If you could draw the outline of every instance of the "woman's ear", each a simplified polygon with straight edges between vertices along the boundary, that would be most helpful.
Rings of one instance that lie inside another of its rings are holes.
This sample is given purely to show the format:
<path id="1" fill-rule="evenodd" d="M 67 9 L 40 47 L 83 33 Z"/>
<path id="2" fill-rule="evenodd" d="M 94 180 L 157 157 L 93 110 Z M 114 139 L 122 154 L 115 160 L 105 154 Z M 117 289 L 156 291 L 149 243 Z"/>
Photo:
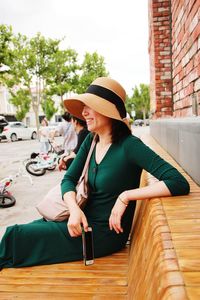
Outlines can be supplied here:
<path id="1" fill-rule="evenodd" d="M 77 124 L 77 120 L 72 119 L 71 122 L 74 128 L 76 128 Z"/>

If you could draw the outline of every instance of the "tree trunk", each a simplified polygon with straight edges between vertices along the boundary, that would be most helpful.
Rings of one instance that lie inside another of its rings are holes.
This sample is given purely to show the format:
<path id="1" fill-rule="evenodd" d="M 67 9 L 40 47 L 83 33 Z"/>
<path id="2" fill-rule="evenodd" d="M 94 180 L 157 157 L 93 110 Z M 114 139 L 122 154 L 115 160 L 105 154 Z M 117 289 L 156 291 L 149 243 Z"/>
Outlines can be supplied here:
<path id="1" fill-rule="evenodd" d="M 37 131 L 37 136 L 39 139 L 39 133 L 38 135 L 39 131 L 40 124 L 39 121 L 39 109 L 38 100 L 38 96 L 37 91 L 38 93 L 37 85 L 37 81 L 36 84 L 36 95 L 35 97 L 31 90 L 31 88 L 29 85 L 29 89 L 32 101 L 32 108 L 35 115 L 35 119 Z"/>
<path id="2" fill-rule="evenodd" d="M 146 126 L 146 112 L 144 108 L 142 112 L 143 114 L 144 125 Z"/>

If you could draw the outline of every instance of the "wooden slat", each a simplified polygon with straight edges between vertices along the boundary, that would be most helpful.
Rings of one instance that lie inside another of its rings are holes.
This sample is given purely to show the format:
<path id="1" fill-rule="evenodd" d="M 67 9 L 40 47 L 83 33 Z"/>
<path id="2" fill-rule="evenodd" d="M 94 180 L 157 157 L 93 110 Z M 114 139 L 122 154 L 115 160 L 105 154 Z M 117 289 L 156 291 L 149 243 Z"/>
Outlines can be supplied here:
<path id="1" fill-rule="evenodd" d="M 200 287 L 200 271 L 198 272 L 184 272 L 182 273 L 184 278 L 185 284 L 189 286 L 195 286 Z"/>
<path id="2" fill-rule="evenodd" d="M 39 282 L 42 284 L 53 284 L 51 285 L 64 284 L 78 284 L 76 283 L 80 281 L 81 278 L 81 283 L 85 285 L 86 284 L 90 281 L 96 284 L 103 284 L 106 282 L 109 284 L 115 282 L 118 284 L 123 285 L 127 283 L 127 281 L 125 277 L 126 273 L 115 272 L 115 273 L 111 272 L 91 273 L 82 272 L 82 273 L 78 272 L 74 273 L 75 272 L 71 272 L 69 273 L 63 274 L 59 276 L 51 274 L 46 274 L 41 276 L 41 274 L 38 274 L 38 276 L 32 276 L 28 277 L 27 275 L 23 276 L 18 276 L 18 274 L 15 275 L 17 276 L 2 276 L 0 284 L 10 284 L 9 283 L 18 285 L 22 283 L 27 284 L 31 283 L 38 284 Z M 1 289 L 1 285 L 0 286 L 0 291 Z"/>
<path id="3" fill-rule="evenodd" d="M 37 300 L 35 299 L 44 300 L 58 300 L 62 299 L 71 300 L 103 300 L 107 299 L 112 300 L 124 300 L 128 299 L 126 295 L 113 295 L 109 293 L 98 295 L 91 294 L 89 293 L 85 293 L 84 295 L 78 294 L 76 295 L 68 293 L 69 292 L 63 293 L 53 293 L 55 292 L 47 293 L 39 293 L 41 292 L 33 293 L 30 292 L 26 293 L 19 293 L 15 294 L 7 292 L 4 292 L 0 294 L 2 300 L 17 300 L 15 299 L 24 300 L 26 299 L 31 300 Z"/>
<path id="4" fill-rule="evenodd" d="M 189 287 L 191 286 L 187 287 L 186 285 L 186 289 L 187 293 L 189 299 L 194 300 L 199 300 L 200 298 L 200 287 Z"/>
<path id="5" fill-rule="evenodd" d="M 152 299 L 156 300 L 165 299 L 172 300 L 200 299 L 200 197 L 200 188 L 168 154 L 151 138 L 148 136 L 143 140 L 159 154 L 177 168 L 188 180 L 190 184 L 191 190 L 190 195 L 152 199 L 149 201 L 140 201 L 140 206 L 137 212 L 137 219 L 134 223 L 131 248 L 129 270 L 128 293 L 128 299 L 143 299 L 148 300 Z M 147 176 L 146 177 L 146 184 L 151 184 L 157 181 L 154 177 L 144 172 L 143 177 Z M 143 178 L 141 183 L 145 186 L 145 179 Z"/>
<path id="6" fill-rule="evenodd" d="M 90 266 L 85 266 L 82 261 L 68 263 L 47 265 L 22 268 L 13 268 L 3 269 L 0 273 L 0 299 L 27 299 L 77 299 L 105 299 L 105 297 L 109 297 L 109 299 L 127 299 L 127 291 L 128 251 L 128 245 L 126 248 L 119 252 L 109 256 L 96 259 L 94 264 Z"/>
<path id="7" fill-rule="evenodd" d="M 9 284 L 5 285 L 1 284 L 1 292 L 12 292 L 16 293 L 21 292 L 32 292 L 30 293 L 39 292 L 50 292 L 59 293 L 78 294 L 83 295 L 88 293 L 93 294 L 97 293 L 100 294 L 104 294 L 109 293 L 115 295 L 126 294 L 127 292 L 127 288 L 126 286 L 122 286 L 114 285 L 115 286 L 107 285 L 105 284 L 100 286 L 88 282 L 88 285 L 82 285 L 80 281 L 79 282 L 79 283 L 75 285 L 71 285 L 66 283 L 65 285 L 51 285 L 46 283 L 44 284 L 31 284 L 19 285 L 21 284 L 15 285 Z"/>

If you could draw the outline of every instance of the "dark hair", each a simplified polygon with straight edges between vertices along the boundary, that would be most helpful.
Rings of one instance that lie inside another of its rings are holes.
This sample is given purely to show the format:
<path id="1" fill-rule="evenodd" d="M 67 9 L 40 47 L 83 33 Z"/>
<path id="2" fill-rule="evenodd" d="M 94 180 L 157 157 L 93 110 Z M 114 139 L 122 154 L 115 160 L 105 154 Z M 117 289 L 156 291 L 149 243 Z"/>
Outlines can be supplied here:
<path id="1" fill-rule="evenodd" d="M 70 122 L 72 117 L 70 113 L 69 112 L 65 112 L 62 116 L 62 117 L 65 121 Z"/>
<path id="2" fill-rule="evenodd" d="M 71 117 L 73 120 L 78 122 L 81 126 L 86 127 L 87 127 L 86 124 L 87 123 L 83 120 L 76 117 L 72 115 L 71 116 Z"/>
<path id="3" fill-rule="evenodd" d="M 120 121 L 113 119 L 112 120 L 112 129 L 111 133 L 112 137 L 112 143 L 116 143 L 128 136 L 132 134 L 131 130 L 126 124 L 121 121 Z"/>

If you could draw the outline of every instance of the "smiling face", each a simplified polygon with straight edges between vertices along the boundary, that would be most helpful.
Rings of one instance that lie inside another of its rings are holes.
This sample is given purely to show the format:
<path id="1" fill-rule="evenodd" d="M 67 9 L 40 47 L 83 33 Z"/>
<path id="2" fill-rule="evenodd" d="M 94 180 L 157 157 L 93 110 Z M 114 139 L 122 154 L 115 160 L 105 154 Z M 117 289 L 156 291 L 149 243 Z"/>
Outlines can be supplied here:
<path id="1" fill-rule="evenodd" d="M 112 120 L 109 118 L 100 114 L 87 106 L 84 106 L 82 113 L 83 117 L 85 118 L 88 130 L 95 133 L 100 134 L 106 132 L 111 132 Z"/>

